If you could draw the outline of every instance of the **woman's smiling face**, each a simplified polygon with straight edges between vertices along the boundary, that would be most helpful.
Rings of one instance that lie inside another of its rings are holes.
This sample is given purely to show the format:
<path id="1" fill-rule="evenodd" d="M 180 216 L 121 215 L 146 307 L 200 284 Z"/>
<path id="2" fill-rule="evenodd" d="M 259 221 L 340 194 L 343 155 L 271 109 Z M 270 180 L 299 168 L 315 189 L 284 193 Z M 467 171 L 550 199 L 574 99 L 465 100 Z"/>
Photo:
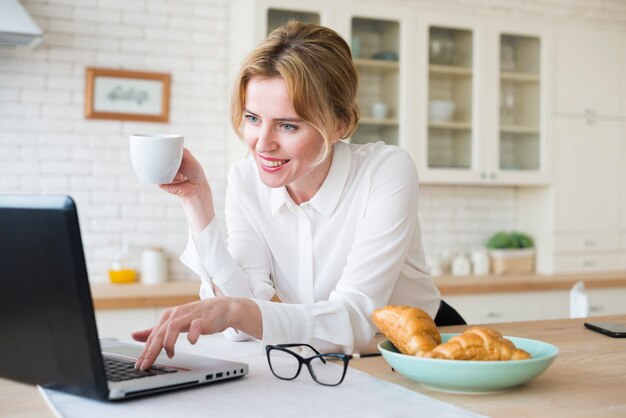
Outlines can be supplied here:
<path id="1" fill-rule="evenodd" d="M 315 165 L 322 149 L 324 139 L 318 130 L 300 118 L 294 109 L 284 80 L 280 77 L 268 78 L 255 78 L 249 80 L 246 87 L 244 120 L 242 133 L 258 166 L 261 180 L 269 187 L 276 188 L 285 186 L 295 203 L 299 204 L 310 200 L 320 188 L 329 170 L 332 157 L 332 152 L 321 164 Z"/>

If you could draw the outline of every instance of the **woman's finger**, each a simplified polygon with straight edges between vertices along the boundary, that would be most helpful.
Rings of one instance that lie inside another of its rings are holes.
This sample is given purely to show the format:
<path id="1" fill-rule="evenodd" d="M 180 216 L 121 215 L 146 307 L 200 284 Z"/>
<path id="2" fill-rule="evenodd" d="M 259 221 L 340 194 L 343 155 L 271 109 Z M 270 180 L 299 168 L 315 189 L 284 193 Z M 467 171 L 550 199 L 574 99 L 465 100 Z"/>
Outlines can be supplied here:
<path id="1" fill-rule="evenodd" d="M 132 338 L 136 341 L 142 342 L 146 342 L 153 329 L 153 328 L 137 331 L 131 333 Z"/>
<path id="2" fill-rule="evenodd" d="M 191 344 L 195 344 L 198 341 L 199 337 L 203 332 L 203 323 L 201 319 L 197 318 L 192 321 L 189 327 L 188 335 L 187 336 L 188 340 Z"/>
<path id="3" fill-rule="evenodd" d="M 152 328 L 150 333 L 144 341 L 146 342 L 142 351 L 137 359 L 135 364 L 135 368 L 140 368 L 147 351 L 152 341 L 153 336 L 158 329 L 169 319 L 176 310 L 176 308 L 171 308 L 164 311 L 156 325 Z"/>
<path id="4" fill-rule="evenodd" d="M 158 330 L 154 331 L 151 335 L 151 341 L 146 347 L 142 356 L 143 358 L 139 367 L 141 371 L 148 369 L 154 362 L 160 353 L 163 347 L 163 341 L 165 334 L 165 325 L 162 325 Z"/>
<path id="5" fill-rule="evenodd" d="M 187 315 L 169 321 L 165 326 L 165 335 L 163 341 L 163 347 L 170 358 L 174 356 L 175 352 L 174 347 L 180 333 L 185 332 L 189 329 L 189 326 L 193 319 L 193 316 Z"/>

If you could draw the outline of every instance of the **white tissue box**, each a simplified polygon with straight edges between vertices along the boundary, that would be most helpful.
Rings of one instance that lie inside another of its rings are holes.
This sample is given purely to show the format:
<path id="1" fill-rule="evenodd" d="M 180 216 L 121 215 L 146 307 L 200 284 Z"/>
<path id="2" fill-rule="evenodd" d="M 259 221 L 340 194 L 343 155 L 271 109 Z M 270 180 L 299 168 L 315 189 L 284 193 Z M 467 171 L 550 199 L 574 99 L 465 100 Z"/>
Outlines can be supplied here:
<path id="1" fill-rule="evenodd" d="M 494 275 L 515 274 L 522 274 L 534 272 L 534 249 L 502 249 L 500 250 L 494 250 L 490 251 L 491 263 L 491 269 Z"/>

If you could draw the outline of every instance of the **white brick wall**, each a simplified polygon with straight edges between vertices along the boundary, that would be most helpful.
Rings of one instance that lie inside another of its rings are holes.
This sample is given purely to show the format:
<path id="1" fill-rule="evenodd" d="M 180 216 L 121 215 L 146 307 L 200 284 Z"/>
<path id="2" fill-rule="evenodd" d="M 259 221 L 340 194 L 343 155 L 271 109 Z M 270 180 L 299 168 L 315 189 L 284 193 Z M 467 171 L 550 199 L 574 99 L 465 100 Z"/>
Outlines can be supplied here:
<path id="1" fill-rule="evenodd" d="M 64 193 L 72 195 L 77 202 L 91 281 L 105 281 L 107 269 L 119 248 L 129 244 L 136 254 L 142 246 L 163 246 L 170 257 L 171 274 L 180 280 L 193 277 L 176 259 L 186 241 L 186 224 L 178 202 L 155 187 L 142 185 L 135 180 L 129 160 L 127 138 L 131 132 L 176 132 L 185 134 L 186 145 L 200 159 L 212 184 L 218 211 L 222 211 L 227 169 L 225 140 L 228 131 L 227 50 L 228 29 L 228 0 L 137 1 L 133 0 L 21 0 L 47 34 L 46 42 L 36 51 L 0 48 L 0 193 Z M 492 231 L 515 226 L 516 192 L 515 188 L 422 187 L 421 214 L 426 252 L 445 248 L 465 250 L 481 245 Z M 83 118 L 84 73 L 87 66 L 119 68 L 171 73 L 172 77 L 170 124 L 87 120 Z M 625 27 L 626 23 L 626 3 L 622 0 L 418 0 L 394 0 L 398 3 L 438 10 L 465 10 L 469 13 L 484 11 L 596 25 Z"/>

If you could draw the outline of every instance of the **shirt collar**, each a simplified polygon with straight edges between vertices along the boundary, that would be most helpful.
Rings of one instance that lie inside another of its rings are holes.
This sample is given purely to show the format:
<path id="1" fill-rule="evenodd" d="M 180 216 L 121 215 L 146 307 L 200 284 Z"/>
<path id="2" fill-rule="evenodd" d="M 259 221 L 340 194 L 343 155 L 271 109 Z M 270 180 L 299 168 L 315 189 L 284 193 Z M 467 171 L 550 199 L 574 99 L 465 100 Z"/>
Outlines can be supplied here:
<path id="1" fill-rule="evenodd" d="M 351 153 L 348 145 L 340 141 L 333 146 L 333 157 L 329 171 L 326 178 L 318 191 L 310 201 L 312 207 L 326 217 L 330 216 L 336 207 L 346 184 L 350 168 L 351 160 Z M 272 188 L 270 199 L 272 217 L 279 211 L 281 207 L 289 202 L 293 202 L 287 191 L 285 186 L 277 188 Z"/>

